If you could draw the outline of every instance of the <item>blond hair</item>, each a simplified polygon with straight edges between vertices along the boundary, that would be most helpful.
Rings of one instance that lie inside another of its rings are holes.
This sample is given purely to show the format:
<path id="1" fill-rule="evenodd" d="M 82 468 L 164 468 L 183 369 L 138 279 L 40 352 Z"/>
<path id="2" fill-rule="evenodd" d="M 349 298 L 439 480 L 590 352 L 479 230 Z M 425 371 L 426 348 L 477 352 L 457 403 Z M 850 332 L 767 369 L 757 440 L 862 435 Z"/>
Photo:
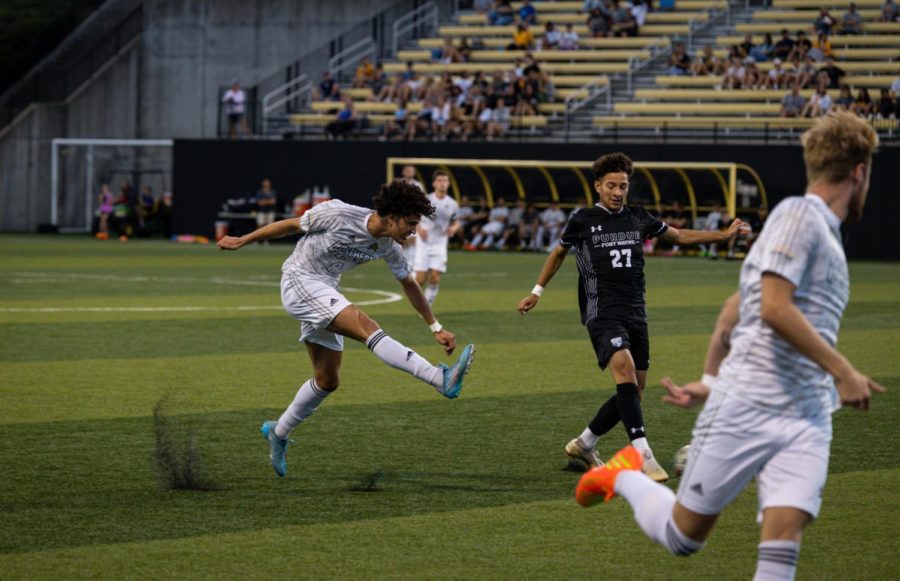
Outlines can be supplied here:
<path id="1" fill-rule="evenodd" d="M 873 155 L 879 143 L 878 135 L 868 122 L 852 113 L 843 111 L 829 114 L 818 119 L 811 129 L 804 133 L 801 139 L 803 147 L 808 183 L 823 181 L 837 183 L 848 179 L 857 165 L 864 162 L 869 167 Z"/>

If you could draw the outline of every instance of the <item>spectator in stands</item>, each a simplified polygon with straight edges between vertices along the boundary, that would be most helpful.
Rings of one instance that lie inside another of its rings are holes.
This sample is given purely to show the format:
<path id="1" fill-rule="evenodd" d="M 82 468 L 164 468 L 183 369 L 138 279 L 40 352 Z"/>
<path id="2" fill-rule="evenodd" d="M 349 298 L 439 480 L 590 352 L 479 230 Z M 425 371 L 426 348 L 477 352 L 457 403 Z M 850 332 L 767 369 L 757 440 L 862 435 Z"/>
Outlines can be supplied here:
<path id="1" fill-rule="evenodd" d="M 598 10 L 602 10 L 604 6 L 604 0 L 584 0 L 582 7 L 582 12 L 589 13 L 596 9 Z"/>
<path id="2" fill-rule="evenodd" d="M 381 93 L 388 85 L 388 81 L 387 74 L 385 73 L 383 64 L 379 61 L 375 66 L 373 77 L 369 85 L 370 88 L 373 95 L 381 94 Z"/>
<path id="3" fill-rule="evenodd" d="M 495 96 L 492 102 L 490 99 L 488 102 L 492 112 L 490 120 L 487 125 L 486 132 L 486 140 L 491 141 L 500 137 L 509 129 L 511 116 L 509 102 L 511 87 L 507 87 L 505 92 Z"/>
<path id="4" fill-rule="evenodd" d="M 896 96 L 891 93 L 887 88 L 883 88 L 882 87 L 878 104 L 877 113 L 878 117 L 885 119 L 896 118 L 900 115 L 900 111 L 898 111 Z"/>
<path id="5" fill-rule="evenodd" d="M 543 37 L 541 41 L 539 41 L 539 49 L 544 50 L 553 50 L 558 49 L 562 33 L 551 20 L 545 23 Z"/>
<path id="6" fill-rule="evenodd" d="M 746 33 L 742 42 L 737 45 L 736 54 L 743 59 L 747 58 L 751 53 L 755 46 L 753 41 L 753 37 L 751 33 Z"/>
<path id="7" fill-rule="evenodd" d="M 374 80 L 375 68 L 368 57 L 363 57 L 360 61 L 355 71 L 353 87 L 358 88 L 367 87 Z"/>
<path id="8" fill-rule="evenodd" d="M 775 45 L 772 55 L 773 57 L 777 57 L 785 61 L 790 58 L 797 43 L 791 38 L 789 31 L 786 29 L 781 29 L 781 38 Z"/>
<path id="9" fill-rule="evenodd" d="M 536 10 L 531 3 L 531 0 L 523 0 L 517 14 L 519 23 L 529 26 L 536 24 L 537 19 Z"/>
<path id="10" fill-rule="evenodd" d="M 723 88 L 730 89 L 737 89 L 745 87 L 746 70 L 740 57 L 735 56 L 731 58 L 731 63 L 727 68 L 722 83 Z"/>
<path id="11" fill-rule="evenodd" d="M 270 180 L 267 178 L 262 180 L 260 189 L 256 193 L 255 202 L 256 200 L 256 219 L 257 227 L 261 227 L 270 224 L 274 222 L 277 208 L 278 200 L 277 192 L 272 189 L 272 185 Z"/>
<path id="12" fill-rule="evenodd" d="M 782 100 L 780 113 L 780 117 L 787 118 L 793 118 L 801 116 L 804 111 L 806 100 L 800 92 L 800 84 L 794 84 L 790 93 L 786 94 Z"/>
<path id="13" fill-rule="evenodd" d="M 424 95 L 425 86 L 416 71 L 412 71 L 410 77 L 405 82 L 400 98 L 405 101 L 417 101 L 422 99 Z"/>
<path id="14" fill-rule="evenodd" d="M 797 40 L 790 59 L 797 58 L 801 60 L 805 58 L 806 55 L 812 47 L 812 43 L 803 30 L 797 32 Z"/>
<path id="15" fill-rule="evenodd" d="M 744 61 L 745 75 L 744 84 L 744 88 L 748 89 L 752 89 L 764 87 L 765 83 L 765 75 L 757 66 L 754 57 L 747 57 Z"/>
<path id="16" fill-rule="evenodd" d="M 881 13 L 879 17 L 879 22 L 896 22 L 900 21 L 900 9 L 895 0 L 886 0 L 881 7 Z"/>
<path id="17" fill-rule="evenodd" d="M 830 111 L 833 104 L 831 97 L 828 95 L 827 88 L 824 84 L 820 84 L 802 112 L 802 116 L 815 118 L 826 114 Z"/>
<path id="18" fill-rule="evenodd" d="M 827 34 L 823 33 L 819 33 L 812 49 L 808 53 L 815 60 L 819 62 L 824 61 L 829 57 L 833 58 L 833 53 L 832 46 Z"/>
<path id="19" fill-rule="evenodd" d="M 850 86 L 846 84 L 841 86 L 839 96 L 834 102 L 834 108 L 837 110 L 849 111 L 853 110 L 854 104 L 855 102 L 851 92 Z"/>
<path id="20" fill-rule="evenodd" d="M 891 85 L 891 91 L 893 94 L 895 98 L 900 96 L 900 77 L 896 77 L 898 78 L 895 78 Z"/>
<path id="21" fill-rule="evenodd" d="M 341 136 L 345 136 L 349 134 L 355 126 L 357 118 L 356 113 L 352 99 L 347 96 L 344 100 L 344 107 L 336 113 L 334 120 L 325 126 L 325 132 L 329 139 L 334 140 Z"/>
<path id="22" fill-rule="evenodd" d="M 400 99 L 397 103 L 397 108 L 392 119 L 385 123 L 382 140 L 389 140 L 395 137 L 406 135 L 406 125 L 409 113 L 407 107 L 406 100 Z"/>
<path id="23" fill-rule="evenodd" d="M 109 230 L 110 218 L 113 212 L 114 197 L 109 188 L 106 182 L 101 185 L 101 191 L 98 197 L 99 208 L 98 211 L 99 216 L 98 229 L 98 238 L 103 239 L 108 238 Z"/>
<path id="24" fill-rule="evenodd" d="M 638 25 L 629 8 L 625 7 L 620 0 L 613 0 L 612 20 L 612 24 L 611 28 L 614 36 L 623 37 L 634 37 L 638 35 L 639 31 Z"/>
<path id="25" fill-rule="evenodd" d="M 497 0 L 492 11 L 488 15 L 488 23 L 493 26 L 504 26 L 512 24 L 515 18 L 515 14 L 511 4 L 511 0 Z"/>
<path id="26" fill-rule="evenodd" d="M 556 246 L 562 226 L 566 223 L 566 213 L 561 210 L 557 201 L 551 201 L 548 208 L 543 211 L 540 215 L 538 228 L 532 243 L 532 249 L 537 251 L 542 249 L 548 252 Z M 547 244 L 543 243 L 546 238 Z"/>
<path id="27" fill-rule="evenodd" d="M 850 2 L 848 10 L 842 17 L 838 34 L 845 35 L 858 35 L 862 33 L 862 18 L 858 11 L 855 2 Z"/>
<path id="28" fill-rule="evenodd" d="M 706 45 L 698 56 L 693 60 L 692 69 L 692 73 L 697 76 L 714 75 L 720 75 L 724 73 L 726 66 L 722 59 L 716 56 L 711 45 Z"/>
<path id="29" fill-rule="evenodd" d="M 598 7 L 590 11 L 586 23 L 589 31 L 592 37 L 597 38 L 606 37 L 610 35 L 610 24 L 606 16 L 601 11 Z"/>
<path id="30" fill-rule="evenodd" d="M 406 123 L 407 131 L 405 139 L 410 141 L 415 140 L 417 135 L 422 134 L 430 136 L 432 127 L 432 118 L 433 108 L 436 103 L 431 103 L 429 98 L 423 99 L 423 104 L 420 110 L 414 119 L 410 118 Z"/>
<path id="31" fill-rule="evenodd" d="M 841 80 L 846 74 L 846 72 L 835 64 L 833 57 L 828 57 L 826 60 L 826 66 L 819 70 L 820 79 L 823 76 L 827 78 L 829 88 L 837 88 L 840 86 Z"/>
<path id="32" fill-rule="evenodd" d="M 765 76 L 761 80 L 759 84 L 760 88 L 773 89 L 780 89 L 789 85 L 793 80 L 792 76 L 783 68 L 781 59 L 775 57 L 772 67 Z"/>
<path id="33" fill-rule="evenodd" d="M 157 201 L 152 192 L 151 186 L 144 186 L 138 199 L 137 210 L 137 215 L 141 230 L 143 230 L 147 227 L 148 221 L 154 217 Z"/>
<path id="34" fill-rule="evenodd" d="M 245 113 L 245 106 L 246 96 L 237 79 L 233 79 L 229 90 L 225 92 L 222 101 L 224 105 L 224 111 L 227 116 L 229 125 L 229 136 L 233 139 L 237 138 L 239 132 L 247 133 Z"/>
<path id="35" fill-rule="evenodd" d="M 775 47 L 772 37 L 770 33 L 765 33 L 763 42 L 752 47 L 749 52 L 749 56 L 755 59 L 756 62 L 765 62 L 772 58 Z"/>
<path id="36" fill-rule="evenodd" d="M 853 104 L 852 111 L 861 117 L 868 118 L 873 117 L 877 110 L 875 102 L 872 99 L 867 88 L 863 87 L 859 89 L 857 97 Z"/>
<path id="37" fill-rule="evenodd" d="M 474 238 L 466 250 L 485 250 L 492 249 L 500 250 L 506 239 L 504 236 L 510 212 L 504 197 L 498 197 L 495 206 L 489 211 L 488 221 Z"/>
<path id="38" fill-rule="evenodd" d="M 580 38 L 578 32 L 574 30 L 574 27 L 572 23 L 567 23 L 565 31 L 561 34 L 558 49 L 561 50 L 578 50 Z"/>
<path id="39" fill-rule="evenodd" d="M 437 97 L 437 102 L 433 105 L 431 115 L 431 129 L 433 138 L 437 140 L 446 140 L 450 128 L 448 125 L 451 118 L 451 104 L 449 99 L 443 93 Z"/>
<path id="40" fill-rule="evenodd" d="M 464 62 L 462 56 L 454 44 L 453 37 L 445 37 L 443 46 L 437 60 L 441 63 L 446 64 Z"/>
<path id="41" fill-rule="evenodd" d="M 643 0 L 634 0 L 631 9 L 631 14 L 637 26 L 638 30 L 644 25 L 649 7 Z"/>
<path id="42" fill-rule="evenodd" d="M 314 99 L 319 100 L 326 100 L 337 101 L 341 99 L 339 86 L 333 78 L 330 71 L 325 71 L 322 75 L 322 79 L 318 86 L 318 92 Z"/>
<path id="43" fill-rule="evenodd" d="M 817 33 L 831 34 L 832 29 L 836 23 L 835 19 L 830 14 L 829 10 L 823 6 L 820 10 L 818 18 L 813 23 Z"/>
<path id="44" fill-rule="evenodd" d="M 528 28 L 528 24 L 518 24 L 511 43 L 507 47 L 508 50 L 531 50 L 534 43 L 534 37 Z"/>
<path id="45" fill-rule="evenodd" d="M 815 65 L 812 58 L 808 54 L 804 60 L 803 64 L 795 67 L 795 74 L 796 82 L 799 84 L 801 88 L 806 88 L 815 84 L 819 72 Z"/>
<path id="46" fill-rule="evenodd" d="M 416 74 L 413 61 L 407 61 L 405 69 L 403 73 L 401 73 L 403 80 L 407 81 L 413 78 Z"/>
<path id="47" fill-rule="evenodd" d="M 469 43 L 467 37 L 462 37 L 456 51 L 460 54 L 461 62 L 469 62 L 473 48 Z"/>
<path id="48" fill-rule="evenodd" d="M 680 42 L 676 42 L 671 53 L 669 61 L 668 74 L 677 76 L 686 75 L 691 71 L 691 58 L 686 53 L 684 44 Z"/>

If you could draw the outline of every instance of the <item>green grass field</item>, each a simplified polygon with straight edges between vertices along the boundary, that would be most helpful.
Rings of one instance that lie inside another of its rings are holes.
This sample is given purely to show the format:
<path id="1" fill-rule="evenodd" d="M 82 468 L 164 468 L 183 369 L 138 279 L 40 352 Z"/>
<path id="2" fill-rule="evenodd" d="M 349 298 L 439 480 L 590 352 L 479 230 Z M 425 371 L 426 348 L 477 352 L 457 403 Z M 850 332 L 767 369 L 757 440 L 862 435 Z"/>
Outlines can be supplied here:
<path id="1" fill-rule="evenodd" d="M 531 288 L 544 257 L 524 254 L 453 254 L 435 310 L 443 324 L 479 351 L 461 398 L 450 402 L 410 377 L 383 365 L 361 345 L 347 343 L 340 389 L 293 436 L 287 480 L 274 476 L 258 428 L 262 420 L 277 417 L 311 371 L 294 322 L 281 311 L 278 290 L 280 266 L 291 249 L 286 245 L 256 246 L 226 255 L 209 246 L 176 245 L 165 242 L 99 242 L 83 237 L 0 236 L 0 578 L 64 577 L 345 578 L 471 578 L 750 579 L 756 562 L 755 490 L 749 488 L 724 514 L 705 551 L 686 560 L 672 557 L 641 534 L 622 499 L 586 511 L 572 500 L 577 474 L 564 470 L 563 444 L 579 433 L 613 388 L 611 376 L 599 372 L 578 315 L 574 259 L 566 263 L 533 313 L 520 318 L 514 306 Z M 803 541 L 799 579 L 898 579 L 896 542 L 900 535 L 900 423 L 900 264 L 856 263 L 851 265 L 852 295 L 840 339 L 840 347 L 858 367 L 893 390 L 876 398 L 869 414 L 839 411 L 822 515 Z M 652 364 L 644 406 L 650 441 L 667 468 L 674 451 L 687 442 L 695 414 L 662 405 L 659 379 L 666 374 L 681 382 L 699 377 L 707 339 L 722 300 L 736 288 L 739 263 L 684 258 L 647 261 Z M 159 488 L 154 469 L 154 407 L 163 398 L 173 433 L 194 434 L 215 491 L 172 491 Z M 362 307 L 392 335 L 434 361 L 443 354 L 405 300 Z M 343 281 L 350 299 L 362 303 L 385 298 L 359 289 L 401 292 L 383 262 L 353 270 Z M 600 441 L 605 456 L 627 442 L 618 428 Z"/>

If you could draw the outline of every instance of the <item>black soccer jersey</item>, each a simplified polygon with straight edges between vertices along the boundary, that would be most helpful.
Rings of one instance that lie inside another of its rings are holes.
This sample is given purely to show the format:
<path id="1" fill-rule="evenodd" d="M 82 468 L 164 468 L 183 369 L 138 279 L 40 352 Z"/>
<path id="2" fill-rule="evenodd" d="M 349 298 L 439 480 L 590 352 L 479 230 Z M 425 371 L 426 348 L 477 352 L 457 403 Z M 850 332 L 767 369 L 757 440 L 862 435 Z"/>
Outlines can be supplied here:
<path id="1" fill-rule="evenodd" d="M 579 274 L 579 303 L 583 325 L 597 318 L 607 318 L 646 321 L 643 240 L 663 234 L 669 228 L 666 224 L 650 214 L 640 205 L 626 205 L 619 213 L 612 213 L 598 204 L 593 207 L 579 211 L 572 217 L 559 243 L 566 248 L 575 247 Z"/>

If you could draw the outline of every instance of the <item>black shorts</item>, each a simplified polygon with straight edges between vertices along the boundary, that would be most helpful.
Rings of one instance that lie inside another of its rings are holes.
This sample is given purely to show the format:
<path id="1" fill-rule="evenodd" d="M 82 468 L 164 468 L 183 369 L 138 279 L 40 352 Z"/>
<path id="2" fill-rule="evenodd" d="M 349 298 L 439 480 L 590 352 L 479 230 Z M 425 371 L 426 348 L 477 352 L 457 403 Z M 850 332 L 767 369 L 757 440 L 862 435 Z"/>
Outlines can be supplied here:
<path id="1" fill-rule="evenodd" d="M 587 328 L 592 344 L 596 354 L 599 367 L 605 370 L 611 357 L 618 351 L 629 349 L 634 360 L 636 370 L 645 371 L 649 369 L 649 337 L 646 323 L 617 320 L 606 320 L 598 319 L 588 323 Z"/>

